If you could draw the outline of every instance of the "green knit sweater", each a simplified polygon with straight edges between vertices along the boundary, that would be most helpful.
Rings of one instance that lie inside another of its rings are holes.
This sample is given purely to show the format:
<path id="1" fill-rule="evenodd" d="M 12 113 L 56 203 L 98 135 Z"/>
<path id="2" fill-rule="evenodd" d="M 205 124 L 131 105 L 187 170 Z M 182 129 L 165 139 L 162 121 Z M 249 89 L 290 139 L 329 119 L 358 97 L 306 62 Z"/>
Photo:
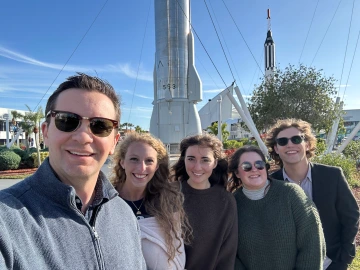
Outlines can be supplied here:
<path id="1" fill-rule="evenodd" d="M 259 200 L 251 200 L 246 197 L 240 188 L 235 194 L 235 198 L 237 202 L 238 212 L 238 247 L 235 268 L 237 270 L 243 269 L 256 270 L 268 269 L 281 270 L 299 269 L 314 270 L 322 269 L 322 264 L 326 253 L 325 242 L 319 215 L 314 204 L 306 195 L 300 187 L 294 184 L 273 180 L 265 197 Z"/>
<path id="2" fill-rule="evenodd" d="M 184 208 L 188 216 L 189 221 L 193 229 L 193 240 L 190 246 L 185 245 L 186 263 L 185 268 L 189 270 L 211 270 L 215 269 L 224 270 L 232 270 L 234 267 L 237 244 L 236 234 L 237 236 L 237 218 L 236 203 L 233 194 L 227 191 L 223 186 L 215 185 L 210 188 L 202 190 L 195 189 L 188 185 L 187 181 L 182 181 L 182 190 L 185 197 Z"/>

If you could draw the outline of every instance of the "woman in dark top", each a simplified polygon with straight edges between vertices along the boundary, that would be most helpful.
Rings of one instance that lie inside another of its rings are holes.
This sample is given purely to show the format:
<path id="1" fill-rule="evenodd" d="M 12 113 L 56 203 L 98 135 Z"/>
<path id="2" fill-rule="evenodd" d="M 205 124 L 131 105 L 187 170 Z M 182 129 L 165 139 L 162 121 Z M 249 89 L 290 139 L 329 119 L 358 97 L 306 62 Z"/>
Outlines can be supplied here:
<path id="1" fill-rule="evenodd" d="M 149 134 L 143 134 L 133 133 L 126 136 L 119 144 L 116 149 L 114 160 L 115 165 L 114 170 L 114 176 L 112 181 L 119 194 L 132 209 L 139 222 L 141 233 L 143 253 L 148 269 L 184 269 L 185 262 L 184 241 L 187 242 L 191 231 L 187 221 L 183 207 L 183 196 L 180 190 L 180 185 L 169 182 L 169 158 L 163 143 Z"/>
<path id="2" fill-rule="evenodd" d="M 237 248 L 237 218 L 236 203 L 233 195 L 226 190 L 227 178 L 227 162 L 224 158 L 222 151 L 222 144 L 220 140 L 214 136 L 206 134 L 188 137 L 182 140 L 180 147 L 181 154 L 177 163 L 173 165 L 174 178 L 182 183 L 182 191 L 185 197 L 184 208 L 193 229 L 193 239 L 191 245 L 185 245 L 186 263 L 186 269 L 194 270 L 203 269 L 209 270 L 214 269 L 225 270 L 234 268 L 236 250 Z"/>

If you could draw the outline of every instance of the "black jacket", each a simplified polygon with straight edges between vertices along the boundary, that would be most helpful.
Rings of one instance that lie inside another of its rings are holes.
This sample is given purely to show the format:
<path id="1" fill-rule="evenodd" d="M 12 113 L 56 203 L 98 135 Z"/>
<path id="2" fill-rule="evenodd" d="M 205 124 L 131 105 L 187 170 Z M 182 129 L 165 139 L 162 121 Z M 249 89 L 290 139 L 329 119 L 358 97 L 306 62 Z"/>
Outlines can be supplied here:
<path id="1" fill-rule="evenodd" d="M 311 163 L 312 192 L 313 196 L 313 200 L 318 210 L 322 224 L 325 237 L 327 251 L 327 255 L 332 261 L 337 262 L 341 261 L 350 264 L 354 258 L 356 250 L 355 245 L 355 238 L 359 228 L 359 207 L 353 194 L 346 180 L 341 168 Z M 279 180 L 284 180 L 282 168 L 270 176 Z"/>

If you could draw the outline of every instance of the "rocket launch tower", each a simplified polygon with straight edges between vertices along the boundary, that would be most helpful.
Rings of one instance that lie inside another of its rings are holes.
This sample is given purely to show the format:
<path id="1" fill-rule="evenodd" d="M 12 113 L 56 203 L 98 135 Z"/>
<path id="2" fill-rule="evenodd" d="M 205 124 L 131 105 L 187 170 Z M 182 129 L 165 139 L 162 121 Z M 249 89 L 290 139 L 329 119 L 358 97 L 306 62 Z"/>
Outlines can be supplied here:
<path id="1" fill-rule="evenodd" d="M 163 143 L 169 147 L 170 153 L 177 152 L 180 141 L 185 137 L 189 135 L 201 134 L 201 124 L 199 115 L 196 108 L 196 103 L 202 100 L 202 83 L 195 67 L 194 54 L 194 38 L 190 28 L 190 0 L 154 0 L 155 10 L 155 39 L 156 45 L 154 75 L 154 93 L 153 110 L 150 123 L 150 133 L 161 139 Z"/>

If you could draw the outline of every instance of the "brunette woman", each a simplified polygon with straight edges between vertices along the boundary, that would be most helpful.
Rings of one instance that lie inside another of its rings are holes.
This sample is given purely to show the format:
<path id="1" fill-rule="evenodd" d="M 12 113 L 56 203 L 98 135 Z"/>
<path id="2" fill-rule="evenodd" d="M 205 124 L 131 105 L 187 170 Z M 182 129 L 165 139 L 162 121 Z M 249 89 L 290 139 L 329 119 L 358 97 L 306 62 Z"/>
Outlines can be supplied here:
<path id="1" fill-rule="evenodd" d="M 175 180 L 180 181 L 182 185 L 182 191 L 185 197 L 184 208 L 193 229 L 193 237 L 191 245 L 185 245 L 186 257 L 186 269 L 218 269 L 223 270 L 234 269 L 235 258 L 237 246 L 237 218 L 236 203 L 233 195 L 226 190 L 228 176 L 227 171 L 227 163 L 222 152 L 222 144 L 220 140 L 214 136 L 206 134 L 188 137 L 182 140 L 180 146 L 180 157 L 178 161 L 172 168 L 175 175 Z"/>

